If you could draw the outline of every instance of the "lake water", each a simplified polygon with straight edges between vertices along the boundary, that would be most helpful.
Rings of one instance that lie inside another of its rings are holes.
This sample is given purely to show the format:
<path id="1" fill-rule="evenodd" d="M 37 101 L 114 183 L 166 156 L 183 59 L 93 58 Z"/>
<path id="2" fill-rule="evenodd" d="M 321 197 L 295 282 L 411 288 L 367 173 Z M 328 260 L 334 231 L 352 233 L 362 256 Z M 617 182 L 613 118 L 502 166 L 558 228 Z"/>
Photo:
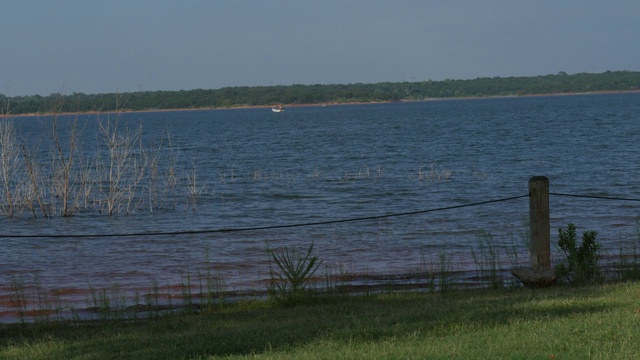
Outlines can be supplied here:
<path id="1" fill-rule="evenodd" d="M 274 113 L 269 109 L 246 109 L 134 113 L 123 113 L 118 120 L 134 128 L 141 124 L 144 147 L 155 149 L 165 160 L 156 179 L 162 190 L 149 197 L 153 187 L 149 178 L 139 184 L 141 202 L 134 208 L 109 216 L 95 206 L 70 217 L 34 218 L 27 211 L 13 218 L 0 217 L 0 303 L 0 321 L 9 319 L 11 284 L 18 278 L 41 285 L 45 291 L 57 289 L 60 299 L 88 305 L 88 289 L 118 285 L 121 291 L 146 293 L 155 283 L 166 291 L 211 270 L 223 278 L 226 290 L 264 290 L 269 276 L 266 247 L 307 249 L 313 241 L 315 253 L 323 262 L 318 274 L 407 274 L 436 265 L 442 255 L 451 260 L 453 271 L 475 270 L 472 251 L 479 252 L 478 241 L 490 233 L 504 263 L 526 262 L 527 198 L 439 211 L 324 224 L 318 223 L 416 212 L 526 195 L 529 177 L 540 175 L 550 178 L 550 192 L 558 193 L 640 199 L 640 93 L 478 99 L 381 104 L 290 107 L 283 113 Z M 552 243 L 557 243 L 557 229 L 572 221 L 581 230 L 596 230 L 607 254 L 612 255 L 631 241 L 640 242 L 635 234 L 640 208 L 638 202 L 550 196 Z M 19 138 L 45 159 L 48 153 L 41 144 L 51 135 L 42 129 L 48 118 L 20 117 L 13 120 Z M 81 115 L 83 155 L 89 159 L 97 144 L 96 115 Z M 167 170 L 175 162 L 175 187 L 169 188 Z M 55 235 L 60 237 L 11 237 L 7 235 Z M 145 236 L 140 233 L 183 232 L 187 233 Z M 134 234 L 130 236 L 103 237 L 107 234 Z M 316 225 L 286 227 L 308 222 Z M 222 233 L 220 229 L 247 230 Z M 197 196 L 189 197 L 189 184 Z M 71 119 L 58 119 L 62 125 Z"/>

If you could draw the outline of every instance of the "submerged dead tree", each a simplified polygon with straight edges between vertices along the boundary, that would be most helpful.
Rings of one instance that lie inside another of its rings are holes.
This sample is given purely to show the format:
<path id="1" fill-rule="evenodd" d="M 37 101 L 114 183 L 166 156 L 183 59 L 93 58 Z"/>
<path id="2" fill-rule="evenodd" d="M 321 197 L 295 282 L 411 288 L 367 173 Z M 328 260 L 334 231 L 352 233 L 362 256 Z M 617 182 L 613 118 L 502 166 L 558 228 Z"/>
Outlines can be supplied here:
<path id="1" fill-rule="evenodd" d="M 100 132 L 103 138 L 106 149 L 106 161 L 100 158 L 97 162 L 97 172 L 102 175 L 100 189 L 103 195 L 102 211 L 110 215 L 124 211 L 128 213 L 136 211 L 140 206 L 141 196 L 139 195 L 140 185 L 145 175 L 146 165 L 142 155 L 143 149 L 141 138 L 142 132 L 142 126 L 132 130 L 127 126 L 119 124 L 119 113 L 113 118 L 107 116 L 106 120 L 99 121 Z"/>
<path id="2" fill-rule="evenodd" d="M 77 114 L 72 120 L 60 119 L 59 116 L 65 100 L 61 97 L 51 105 L 51 118 L 44 124 L 51 126 L 47 131 L 50 135 L 50 170 L 49 175 L 52 212 L 56 212 L 65 217 L 74 215 L 79 210 L 81 199 L 90 178 L 89 171 L 83 163 L 80 148 L 80 141 L 84 128 L 81 128 Z"/>
<path id="3" fill-rule="evenodd" d="M 195 200 L 206 188 L 198 183 L 196 159 L 191 159 L 191 170 L 180 163 L 179 149 L 173 145 L 170 133 L 154 139 L 149 143 L 144 142 L 142 125 L 133 125 L 123 117 L 121 112 L 99 114 L 95 121 L 78 116 L 62 115 L 60 101 L 50 107 L 50 115 L 38 119 L 42 126 L 43 137 L 31 136 L 21 138 L 11 118 L 0 118 L 0 216 L 14 217 L 27 212 L 34 217 L 72 216 L 84 211 L 112 215 L 120 213 L 130 214 L 142 209 L 147 203 L 151 212 L 160 209 L 175 209 L 179 203 L 195 206 Z M 84 134 L 87 128 L 95 130 L 95 137 L 91 134 Z M 89 149 L 82 144 L 90 143 Z M 96 140 L 89 143 L 89 137 Z"/>
<path id="4" fill-rule="evenodd" d="M 20 159 L 20 150 L 17 142 L 15 130 L 12 120 L 4 118 L 0 120 L 0 181 L 2 182 L 0 190 L 0 211 L 8 217 L 13 217 L 16 210 L 19 189 L 21 181 L 18 172 L 21 168 Z"/>

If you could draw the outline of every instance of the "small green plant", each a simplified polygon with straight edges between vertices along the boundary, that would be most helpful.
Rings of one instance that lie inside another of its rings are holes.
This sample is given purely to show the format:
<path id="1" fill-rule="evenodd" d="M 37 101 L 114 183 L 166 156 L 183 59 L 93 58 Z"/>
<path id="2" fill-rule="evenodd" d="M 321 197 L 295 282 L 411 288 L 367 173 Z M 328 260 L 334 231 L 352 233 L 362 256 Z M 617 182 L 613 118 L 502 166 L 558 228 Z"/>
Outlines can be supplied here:
<path id="1" fill-rule="evenodd" d="M 186 312 L 195 312 L 195 307 L 193 301 L 192 288 L 191 279 L 191 275 L 188 270 L 186 274 L 182 276 L 182 281 L 181 285 L 182 297 Z"/>
<path id="2" fill-rule="evenodd" d="M 487 280 L 491 288 L 497 289 L 503 286 L 502 269 L 499 256 L 495 242 L 492 235 L 488 232 L 484 230 L 481 230 L 477 235 L 478 245 L 478 249 L 477 253 L 473 248 L 471 251 L 476 267 L 478 274 L 478 281 Z"/>
<path id="3" fill-rule="evenodd" d="M 205 255 L 206 275 L 198 274 L 198 278 L 200 290 L 200 300 L 201 306 L 209 308 L 213 307 L 216 302 L 223 304 L 225 300 L 224 297 L 224 293 L 226 289 L 226 283 L 224 277 L 221 273 L 214 271 L 211 261 L 210 250 L 207 246 L 205 249 Z"/>
<path id="4" fill-rule="evenodd" d="M 100 320 L 106 320 L 110 311 L 111 311 L 110 299 L 107 294 L 105 287 L 101 290 L 94 287 L 92 283 L 89 283 L 89 290 L 91 298 L 90 300 L 87 300 L 87 304 L 91 310 L 95 311 L 98 315 Z"/>
<path id="5" fill-rule="evenodd" d="M 336 295 L 342 295 L 349 291 L 349 282 L 356 276 L 346 263 L 342 262 L 338 262 L 331 265 L 325 265 L 325 288 L 328 293 Z"/>
<path id="6" fill-rule="evenodd" d="M 45 290 L 37 273 L 33 273 L 33 291 L 34 293 L 33 298 L 35 303 L 34 306 L 34 322 L 42 321 L 49 322 L 49 315 L 52 311 L 51 301 L 50 298 Z"/>
<path id="7" fill-rule="evenodd" d="M 571 283 L 585 283 L 601 279 L 598 262 L 600 257 L 598 253 L 600 245 L 597 241 L 597 232 L 592 230 L 583 232 L 582 243 L 579 247 L 577 243 L 576 228 L 574 224 L 569 223 L 566 230 L 559 228 L 559 240 L 558 245 L 565 255 L 564 261 L 556 266 L 556 274 Z"/>
<path id="8" fill-rule="evenodd" d="M 624 281 L 636 281 L 640 279 L 640 254 L 635 244 L 632 247 L 631 254 L 622 252 L 626 250 L 620 249 L 619 260 L 616 264 L 616 271 L 615 276 L 617 280 Z"/>
<path id="9" fill-rule="evenodd" d="M 270 274 L 271 280 L 268 287 L 268 293 L 273 297 L 282 303 L 291 305 L 300 300 L 307 291 L 310 280 L 321 264 L 318 257 L 311 255 L 314 247 L 313 241 L 307 250 L 304 254 L 296 250 L 291 250 L 287 247 L 277 252 L 272 250 L 267 246 L 267 251 L 269 256 Z"/>
<path id="10" fill-rule="evenodd" d="M 16 311 L 22 324 L 26 321 L 25 317 L 27 310 L 27 306 L 28 300 L 26 294 L 26 286 L 24 278 L 22 275 L 18 276 L 14 275 L 11 280 L 10 289 L 10 300 L 12 305 Z"/>
<path id="11" fill-rule="evenodd" d="M 140 310 L 140 294 L 138 290 L 136 290 L 134 294 L 133 301 L 133 302 L 130 308 L 132 313 L 132 318 L 134 319 L 138 319 L 138 317 Z"/>
<path id="12" fill-rule="evenodd" d="M 148 311 L 148 315 L 150 318 L 154 317 L 158 317 L 159 315 L 158 309 L 160 304 L 159 297 L 160 299 L 160 288 L 157 279 L 153 279 L 151 283 L 150 288 L 148 293 L 144 295 L 144 297 Z"/>
<path id="13" fill-rule="evenodd" d="M 419 274 L 422 281 L 426 282 L 425 284 L 427 288 L 432 290 L 435 289 L 435 279 L 437 271 L 433 267 L 433 259 L 429 260 L 427 259 L 426 250 L 421 248 L 420 253 L 420 257 L 421 261 L 420 266 L 418 270 L 418 274 Z"/>
<path id="14" fill-rule="evenodd" d="M 621 246 L 619 252 L 619 260 L 615 265 L 615 279 L 622 281 L 635 281 L 640 279 L 640 253 L 638 247 L 638 242 L 640 239 L 640 224 L 636 224 L 634 233 L 626 235 L 626 239 Z"/>
<path id="15" fill-rule="evenodd" d="M 121 320 L 125 318 L 124 311 L 126 307 L 126 298 L 125 294 L 117 283 L 112 285 L 109 289 L 105 287 L 98 289 L 94 287 L 90 282 L 89 284 L 89 288 L 91 299 L 87 302 L 89 306 L 97 315 L 99 320 Z"/>
<path id="16" fill-rule="evenodd" d="M 448 255 L 443 248 L 439 254 L 438 259 L 439 271 L 437 275 L 438 281 L 438 285 L 440 292 L 444 293 L 452 290 L 456 287 L 454 286 L 453 263 L 453 257 Z"/>

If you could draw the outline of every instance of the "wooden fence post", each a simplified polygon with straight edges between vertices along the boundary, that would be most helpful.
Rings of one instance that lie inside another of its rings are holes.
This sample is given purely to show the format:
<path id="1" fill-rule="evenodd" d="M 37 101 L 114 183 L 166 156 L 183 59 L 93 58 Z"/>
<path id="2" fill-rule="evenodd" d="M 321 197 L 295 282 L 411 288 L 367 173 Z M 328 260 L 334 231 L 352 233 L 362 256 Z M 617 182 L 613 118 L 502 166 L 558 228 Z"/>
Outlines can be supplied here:
<path id="1" fill-rule="evenodd" d="M 535 176 L 530 179 L 528 184 L 529 194 L 529 206 L 530 234 L 531 238 L 530 251 L 531 267 L 533 271 L 537 272 L 546 271 L 551 269 L 550 245 L 549 202 L 549 181 L 547 177 L 541 176 Z"/>
<path id="2" fill-rule="evenodd" d="M 549 178 L 542 176 L 535 176 L 530 179 L 528 184 L 529 194 L 529 210 L 530 232 L 530 257 L 531 267 L 513 269 L 512 274 L 520 280 L 527 286 L 534 287 L 542 287 L 552 285 L 556 280 L 555 270 L 551 268 L 549 204 Z"/>

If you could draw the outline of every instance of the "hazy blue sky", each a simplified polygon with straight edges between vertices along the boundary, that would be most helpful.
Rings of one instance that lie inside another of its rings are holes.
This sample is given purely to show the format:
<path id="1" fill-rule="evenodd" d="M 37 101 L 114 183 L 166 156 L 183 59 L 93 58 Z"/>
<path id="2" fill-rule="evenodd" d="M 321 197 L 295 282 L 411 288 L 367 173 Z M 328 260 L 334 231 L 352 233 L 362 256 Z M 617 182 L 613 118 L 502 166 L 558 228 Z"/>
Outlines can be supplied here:
<path id="1" fill-rule="evenodd" d="M 392 0 L 263 0 L 99 0 L 0 0 L 0 69 L 0 93 L 10 96 L 75 92 L 94 93 L 163 90 L 213 89 L 227 86 L 395 82 L 503 76 L 523 76 L 615 70 L 640 70 L 640 0 Z"/>

